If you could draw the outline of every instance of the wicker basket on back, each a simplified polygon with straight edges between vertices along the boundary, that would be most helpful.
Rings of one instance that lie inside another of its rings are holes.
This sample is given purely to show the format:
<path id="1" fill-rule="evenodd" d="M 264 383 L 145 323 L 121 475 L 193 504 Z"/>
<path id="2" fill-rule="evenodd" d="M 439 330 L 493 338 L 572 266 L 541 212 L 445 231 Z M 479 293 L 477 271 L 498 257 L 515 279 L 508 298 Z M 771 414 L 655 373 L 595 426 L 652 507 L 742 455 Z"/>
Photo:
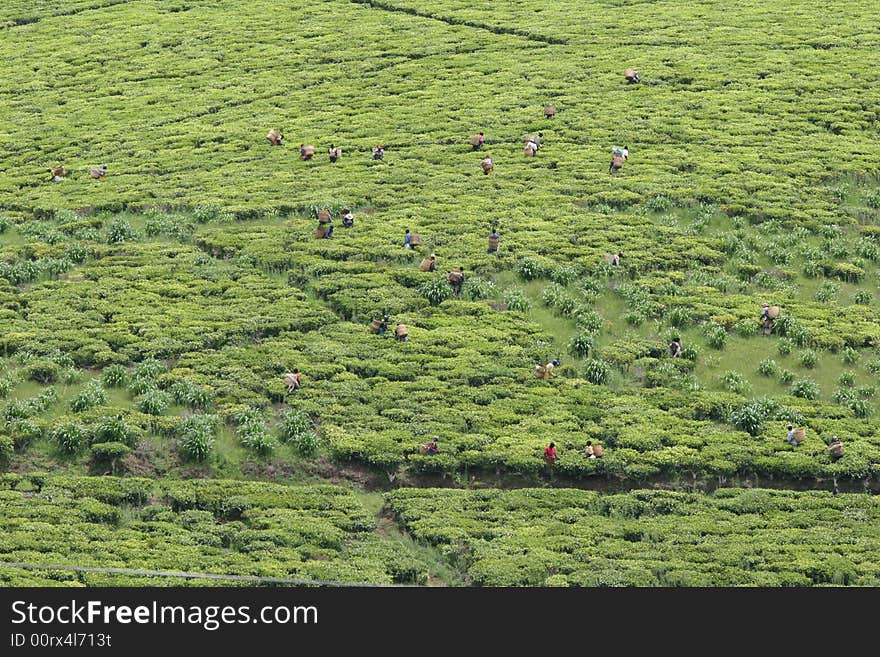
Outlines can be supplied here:
<path id="1" fill-rule="evenodd" d="M 767 315 L 771 319 L 777 319 L 780 315 L 780 306 L 769 306 Z"/>
<path id="2" fill-rule="evenodd" d="M 804 428 L 799 428 L 794 431 L 794 438 L 799 444 L 805 441 L 806 433 Z"/>
<path id="3" fill-rule="evenodd" d="M 546 118 L 550 118 L 554 116 L 556 113 L 556 108 L 552 105 L 546 105 L 544 108 L 544 113 Z"/>
<path id="4" fill-rule="evenodd" d="M 598 457 L 602 457 L 604 453 L 604 447 L 601 445 L 593 445 L 593 452 L 594 456 Z"/>
<path id="5" fill-rule="evenodd" d="M 323 224 L 329 223 L 331 219 L 331 213 L 325 209 L 318 212 L 318 221 Z"/>

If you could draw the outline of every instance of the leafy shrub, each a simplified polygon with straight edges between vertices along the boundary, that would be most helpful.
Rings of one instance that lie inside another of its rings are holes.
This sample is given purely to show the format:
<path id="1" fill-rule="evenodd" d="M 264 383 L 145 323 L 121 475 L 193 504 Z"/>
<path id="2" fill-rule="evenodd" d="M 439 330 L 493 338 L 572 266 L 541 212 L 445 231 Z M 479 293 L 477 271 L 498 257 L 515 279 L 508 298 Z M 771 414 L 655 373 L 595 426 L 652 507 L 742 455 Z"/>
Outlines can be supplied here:
<path id="1" fill-rule="evenodd" d="M 126 219 L 120 217 L 113 220 L 108 229 L 107 242 L 110 244 L 115 244 L 135 240 L 136 234 L 134 230 Z"/>
<path id="2" fill-rule="evenodd" d="M 465 282 L 462 289 L 462 294 L 464 298 L 473 301 L 477 301 L 493 297 L 496 293 L 496 288 L 493 282 L 477 277 L 469 277 Z"/>
<path id="3" fill-rule="evenodd" d="M 851 347 L 846 347 L 843 351 L 842 356 L 842 360 L 844 364 L 851 365 L 855 364 L 859 359 L 859 352 Z"/>
<path id="4" fill-rule="evenodd" d="M 568 265 L 561 265 L 553 270 L 550 275 L 551 280 L 559 285 L 566 286 L 575 281 L 578 276 L 578 271 L 575 267 Z"/>
<path id="5" fill-rule="evenodd" d="M 838 293 L 840 289 L 840 285 L 831 281 L 823 281 L 819 286 L 815 294 L 815 299 L 820 302 L 824 303 L 833 299 Z"/>
<path id="6" fill-rule="evenodd" d="M 848 370 L 843 372 L 838 376 L 837 380 L 837 384 L 843 387 L 850 388 L 854 386 L 855 380 L 855 374 L 851 371 Z"/>
<path id="7" fill-rule="evenodd" d="M 730 419 L 730 423 L 737 428 L 747 432 L 752 435 L 758 435 L 763 429 L 766 413 L 766 406 L 759 400 L 752 400 L 743 404 L 731 412 Z"/>
<path id="8" fill-rule="evenodd" d="M 873 295 L 869 291 L 865 290 L 857 290 L 852 296 L 852 300 L 854 304 L 863 305 L 870 305 L 873 300 Z"/>
<path id="9" fill-rule="evenodd" d="M 173 383 L 169 391 L 176 404 L 189 407 L 189 408 L 205 410 L 212 403 L 213 397 L 209 391 L 188 381 L 180 381 Z"/>
<path id="10" fill-rule="evenodd" d="M 30 380 L 45 384 L 52 383 L 58 380 L 62 369 L 57 363 L 47 360 L 37 360 L 28 364 L 24 369 L 25 376 Z"/>
<path id="11" fill-rule="evenodd" d="M 849 401 L 848 406 L 853 412 L 856 417 L 863 418 L 870 416 L 872 412 L 871 406 L 865 399 L 857 398 L 853 398 Z"/>
<path id="12" fill-rule="evenodd" d="M 531 304 L 528 298 L 523 292 L 522 290 L 515 288 L 507 289 L 503 296 L 503 301 L 509 310 L 526 312 L 530 309 Z"/>
<path id="13" fill-rule="evenodd" d="M 758 364 L 757 372 L 761 375 L 767 377 L 773 377 L 779 372 L 779 366 L 773 359 L 765 358 Z"/>
<path id="14" fill-rule="evenodd" d="M 195 415 L 185 420 L 178 429 L 178 436 L 177 443 L 179 451 L 185 460 L 200 462 L 205 461 L 209 456 L 215 444 L 215 437 L 219 421 L 216 416 L 206 415 Z"/>
<path id="15" fill-rule="evenodd" d="M 623 314 L 622 318 L 626 323 L 632 326 L 641 326 L 646 320 L 647 322 L 647 317 L 643 313 L 639 311 L 630 311 Z"/>
<path id="16" fill-rule="evenodd" d="M 800 363 L 803 367 L 811 369 L 815 367 L 819 358 L 817 354 L 814 350 L 808 349 L 801 352 L 799 358 Z"/>
<path id="17" fill-rule="evenodd" d="M 118 461 L 127 456 L 131 450 L 127 445 L 117 442 L 102 442 L 91 445 L 92 458 L 96 467 L 109 467 L 112 473 L 116 473 Z"/>
<path id="18" fill-rule="evenodd" d="M 873 359 L 866 363 L 866 369 L 873 374 L 880 377 L 880 359 Z"/>
<path id="19" fill-rule="evenodd" d="M 158 389 L 157 381 L 153 378 L 136 376 L 128 380 L 127 391 L 133 395 L 142 395 Z"/>
<path id="20" fill-rule="evenodd" d="M 795 344 L 790 338 L 784 338 L 778 341 L 777 350 L 779 354 L 784 356 L 790 354 L 794 350 Z"/>
<path id="21" fill-rule="evenodd" d="M 9 436 L 4 435 L 0 435 L 0 467 L 4 468 L 8 467 L 11 462 L 14 455 L 15 447 L 13 439 Z"/>
<path id="22" fill-rule="evenodd" d="M 534 280 L 540 278 L 547 277 L 550 273 L 545 265 L 537 259 L 532 257 L 526 256 L 521 259 L 517 264 L 516 269 L 517 274 L 524 280 Z"/>
<path id="23" fill-rule="evenodd" d="M 672 307 L 666 314 L 666 318 L 670 325 L 679 328 L 684 328 L 691 324 L 693 320 L 690 310 L 683 307 Z"/>
<path id="24" fill-rule="evenodd" d="M 106 392 L 100 382 L 92 379 L 80 393 L 71 400 L 70 405 L 71 410 L 77 413 L 85 411 L 96 406 L 106 404 L 107 400 Z"/>
<path id="25" fill-rule="evenodd" d="M 750 386 L 741 374 L 732 370 L 728 370 L 721 376 L 722 383 L 727 390 L 739 394 L 745 394 L 750 388 Z"/>
<path id="26" fill-rule="evenodd" d="M 795 377 L 795 373 L 789 370 L 783 368 L 779 370 L 778 375 L 778 379 L 782 384 L 787 385 L 794 381 Z"/>
<path id="27" fill-rule="evenodd" d="M 860 386 L 856 389 L 856 393 L 858 397 L 865 398 L 873 398 L 876 394 L 876 386 L 868 385 Z"/>
<path id="28" fill-rule="evenodd" d="M 726 332 L 723 326 L 711 322 L 705 324 L 703 328 L 703 333 L 707 340 L 710 346 L 716 349 L 723 349 L 728 337 Z"/>
<path id="29" fill-rule="evenodd" d="M 49 436 L 62 452 L 72 454 L 76 453 L 86 444 L 88 435 L 84 427 L 78 424 L 72 423 L 68 423 L 55 427 Z"/>
<path id="30" fill-rule="evenodd" d="M 15 386 L 15 381 L 8 377 L 3 377 L 5 378 L 0 378 L 0 398 L 7 398 Z"/>
<path id="31" fill-rule="evenodd" d="M 584 376 L 587 381 L 597 385 L 603 385 L 607 383 L 610 377 L 611 370 L 609 365 L 601 359 L 594 358 L 587 361 L 584 371 Z"/>
<path id="32" fill-rule="evenodd" d="M 319 443 L 314 424 L 309 416 L 303 412 L 288 411 L 282 415 L 280 426 L 281 441 L 292 445 L 299 454 L 306 456 L 312 455 L 317 450 Z"/>
<path id="33" fill-rule="evenodd" d="M 736 334 L 742 337 L 749 337 L 757 333 L 759 326 L 754 320 L 740 320 L 732 327 Z"/>
<path id="34" fill-rule="evenodd" d="M 590 308 L 580 307 L 575 314 L 574 318 L 579 328 L 586 332 L 595 334 L 599 332 L 603 325 L 604 321 L 600 314 Z"/>
<path id="35" fill-rule="evenodd" d="M 445 277 L 437 277 L 421 285 L 418 290 L 421 295 L 433 305 L 437 305 L 453 296 L 453 291 L 451 287 L 448 283 Z"/>
<path id="36" fill-rule="evenodd" d="M 591 333 L 583 332 L 577 334 L 571 338 L 568 348 L 570 353 L 575 356 L 583 358 L 587 357 L 594 348 L 595 346 L 595 339 Z"/>
<path id="37" fill-rule="evenodd" d="M 121 443 L 133 448 L 137 445 L 138 434 L 137 430 L 126 421 L 124 417 L 119 416 L 104 416 L 99 419 L 93 429 L 93 441 L 101 443 Z"/>
<path id="38" fill-rule="evenodd" d="M 162 362 L 154 358 L 149 358 L 142 361 L 135 366 L 133 372 L 133 376 L 136 378 L 155 378 L 165 370 L 165 367 Z"/>
<path id="39" fill-rule="evenodd" d="M 171 403 L 171 397 L 168 393 L 156 389 L 146 391 L 136 402 L 138 410 L 144 413 L 157 416 L 167 411 Z"/>
<path id="40" fill-rule="evenodd" d="M 103 370 L 102 379 L 104 385 L 114 388 L 119 388 L 124 387 L 128 377 L 128 373 L 125 367 L 118 364 L 113 364 Z"/>
<path id="41" fill-rule="evenodd" d="M 790 392 L 793 396 L 811 400 L 817 400 L 820 394 L 818 385 L 815 381 L 805 378 L 796 381 L 791 385 Z"/>
<path id="42" fill-rule="evenodd" d="M 651 212 L 667 212 L 672 209 L 673 205 L 671 200 L 667 197 L 663 195 L 656 195 L 644 202 L 645 209 Z"/>

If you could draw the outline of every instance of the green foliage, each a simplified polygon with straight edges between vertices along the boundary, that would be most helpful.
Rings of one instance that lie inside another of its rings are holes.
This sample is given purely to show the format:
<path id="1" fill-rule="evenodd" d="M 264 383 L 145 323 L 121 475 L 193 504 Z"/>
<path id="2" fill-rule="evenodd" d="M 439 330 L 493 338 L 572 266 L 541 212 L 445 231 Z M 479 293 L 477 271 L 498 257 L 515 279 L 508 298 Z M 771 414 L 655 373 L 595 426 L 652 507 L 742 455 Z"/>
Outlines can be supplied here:
<path id="1" fill-rule="evenodd" d="M 219 424 L 219 420 L 216 416 L 206 415 L 194 415 L 183 421 L 178 429 L 178 435 L 177 442 L 179 450 L 184 459 L 198 462 L 202 462 L 208 459 L 214 447 L 216 434 Z"/>
<path id="2" fill-rule="evenodd" d="M 57 426 L 51 431 L 50 436 L 52 440 L 62 452 L 70 454 L 76 453 L 82 449 L 88 441 L 88 435 L 84 427 L 78 424 L 72 423 L 69 423 Z"/>
<path id="3" fill-rule="evenodd" d="M 279 428 L 281 441 L 294 447 L 298 453 L 304 456 L 309 456 L 315 453 L 319 445 L 319 439 L 313 422 L 307 414 L 301 411 L 286 411 L 281 417 Z"/>
<path id="4" fill-rule="evenodd" d="M 817 400 L 820 394 L 818 384 L 814 381 L 807 378 L 796 380 L 791 386 L 790 392 L 793 396 L 811 400 Z"/>
<path id="5" fill-rule="evenodd" d="M 801 352 L 799 356 L 799 362 L 803 367 L 812 369 L 816 366 L 818 359 L 817 353 L 814 350 L 808 349 Z"/>
<path id="6" fill-rule="evenodd" d="M 453 291 L 445 277 L 436 277 L 424 283 L 419 288 L 419 293 L 433 305 L 437 305 L 453 296 Z"/>
<path id="7" fill-rule="evenodd" d="M 595 346 L 595 340 L 592 333 L 583 332 L 577 334 L 572 337 L 569 343 L 569 353 L 580 358 L 587 358 Z"/>
<path id="8" fill-rule="evenodd" d="M 728 336 L 723 326 L 712 323 L 706 323 L 703 328 L 703 334 L 706 338 L 709 345 L 716 349 L 723 349 L 727 341 Z"/>
<path id="9" fill-rule="evenodd" d="M 842 360 L 844 364 L 848 365 L 852 365 L 858 362 L 859 358 L 859 352 L 854 349 L 850 347 L 846 347 L 842 353 Z"/>
<path id="10" fill-rule="evenodd" d="M 114 364 L 104 369 L 102 376 L 102 380 L 105 385 L 112 388 L 118 388 L 125 387 L 128 377 L 128 371 L 122 364 Z"/>
<path id="11" fill-rule="evenodd" d="M 761 376 L 768 377 L 773 377 L 778 375 L 780 369 L 777 363 L 773 359 L 765 358 L 758 365 L 757 371 Z"/>
<path id="12" fill-rule="evenodd" d="M 584 378 L 588 381 L 596 385 L 603 385 L 607 383 L 610 377 L 611 372 L 611 368 L 603 359 L 591 358 L 586 363 L 584 369 Z"/>
<path id="13" fill-rule="evenodd" d="M 503 293 L 503 300 L 509 310 L 525 312 L 529 310 L 531 304 L 527 296 L 521 290 L 514 288 L 510 288 Z"/>
<path id="14" fill-rule="evenodd" d="M 80 393 L 71 400 L 70 405 L 70 409 L 77 414 L 97 406 L 106 404 L 107 400 L 107 394 L 100 382 L 96 380 L 91 380 Z"/>
<path id="15" fill-rule="evenodd" d="M 171 403 L 172 399 L 171 394 L 155 389 L 147 391 L 135 401 L 139 411 L 152 415 L 161 415 L 167 411 Z"/>

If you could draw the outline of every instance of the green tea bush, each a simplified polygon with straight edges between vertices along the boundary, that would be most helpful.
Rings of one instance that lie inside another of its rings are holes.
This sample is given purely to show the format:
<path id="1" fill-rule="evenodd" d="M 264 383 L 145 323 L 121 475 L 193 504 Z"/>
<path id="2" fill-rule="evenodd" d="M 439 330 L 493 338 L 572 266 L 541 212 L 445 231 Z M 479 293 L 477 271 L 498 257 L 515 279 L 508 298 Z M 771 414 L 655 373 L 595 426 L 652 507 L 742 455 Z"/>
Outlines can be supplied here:
<path id="1" fill-rule="evenodd" d="M 52 383 L 59 380 L 62 369 L 57 363 L 47 360 L 37 360 L 28 364 L 24 369 L 25 376 L 30 380 L 45 384 Z"/>
<path id="2" fill-rule="evenodd" d="M 116 473 L 119 461 L 126 457 L 131 451 L 127 445 L 117 442 L 103 442 L 92 444 L 91 449 L 93 464 L 98 468 L 109 468 L 111 473 Z"/>

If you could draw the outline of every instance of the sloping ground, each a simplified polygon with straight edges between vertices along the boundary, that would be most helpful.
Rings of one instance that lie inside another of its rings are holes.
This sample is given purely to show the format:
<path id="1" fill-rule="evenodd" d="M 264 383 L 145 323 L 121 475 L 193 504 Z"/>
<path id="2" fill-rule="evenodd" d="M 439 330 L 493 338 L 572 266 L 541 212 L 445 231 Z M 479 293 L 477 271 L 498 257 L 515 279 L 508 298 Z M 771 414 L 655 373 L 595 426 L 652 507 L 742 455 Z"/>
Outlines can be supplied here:
<path id="1" fill-rule="evenodd" d="M 804 493 L 732 488 L 705 495 L 664 491 L 635 491 L 619 495 L 599 495 L 588 491 L 552 490 L 483 491 L 402 489 L 389 495 L 389 505 L 416 538 L 438 546 L 440 551 L 463 566 L 475 584 L 494 586 L 682 586 L 877 585 L 880 572 L 876 558 L 880 536 L 877 531 L 880 508 L 876 497 L 812 492 Z"/>
<path id="2" fill-rule="evenodd" d="M 357 583 L 424 582 L 427 568 L 402 549 L 402 544 L 384 541 L 375 532 L 376 524 L 351 491 L 331 486 L 288 487 L 270 484 L 218 480 L 153 482 L 149 479 L 4 475 L 0 481 L 0 497 L 4 512 L 0 521 L 0 561 L 26 564 L 161 571 Z M 89 586 L 162 585 L 236 585 L 236 581 L 173 578 L 85 572 L 26 570 L 0 566 L 0 583 L 9 586 L 85 585 Z"/>
<path id="3" fill-rule="evenodd" d="M 26 474 L 7 478 L 2 501 L 12 557 L 88 561 L 99 541 L 113 546 L 116 566 L 144 551 L 153 567 L 378 582 L 424 582 L 433 556 L 384 534 L 351 491 L 252 484 L 50 479 L 47 494 L 40 471 L 144 474 L 173 477 L 272 477 L 308 483 L 351 460 L 392 481 L 439 475 L 460 485 L 476 476 L 569 485 L 577 478 L 637 482 L 764 477 L 795 486 L 877 485 L 880 454 L 878 418 L 880 210 L 877 83 L 880 50 L 870 2 L 791 3 L 637 2 L 489 3 L 331 0 L 327 2 L 101 0 L 59 4 L 13 0 L 0 7 L 0 56 L 8 65 L 0 85 L 0 418 L 0 466 Z M 876 584 L 871 498 L 734 491 L 706 497 L 637 491 L 607 498 L 580 491 L 399 492 L 389 499 L 415 537 L 448 551 L 447 580 L 488 584 Z M 317 210 L 355 209 L 356 224 L 327 240 L 313 239 Z M 386 312 L 411 327 L 408 343 L 369 334 L 366 325 Z M 629 145 L 631 157 L 618 177 L 606 173 L 611 145 Z M 770 334 L 761 336 L 758 312 L 764 300 L 783 308 Z M 558 356 L 564 361 L 551 382 L 535 380 L 532 367 Z M 444 273 L 462 265 L 468 277 L 461 298 L 453 297 Z M 285 397 L 281 374 L 296 366 L 304 375 L 304 388 Z M 233 490 L 257 506 L 234 518 L 223 504 Z M 807 443 L 795 449 L 783 441 L 788 422 L 807 427 Z M 536 159 L 522 157 L 523 138 L 540 130 L 545 142 Z M 96 583 L 129 580 L 58 572 L 50 581 Z M 576 508 L 545 527 L 539 507 L 554 504 Z M 669 554 L 674 526 L 690 527 L 681 556 Z M 834 434 L 845 438 L 846 455 L 832 463 L 826 444 Z M 555 440 L 562 457 L 549 474 L 540 455 Z M 441 455 L 419 456 L 418 443 L 440 434 Z M 263 137 L 270 126 L 284 130 L 288 146 L 273 149 Z M 158 498 L 123 500 L 112 490 L 130 485 Z M 418 253 L 400 248 L 407 227 L 424 238 Z M 831 521 L 846 529 L 838 557 L 830 547 Z M 502 235 L 499 254 L 486 253 L 486 236 L 494 225 Z M 488 136 L 483 153 L 473 153 L 466 139 L 480 129 Z M 786 565 L 780 545 L 798 540 L 798 563 Z M 678 335 L 686 345 L 681 359 L 667 358 L 667 344 Z M 584 459 L 586 440 L 606 446 L 603 459 Z M 71 173 L 52 184 L 45 169 L 63 162 Z M 454 546 L 432 533 L 433 524 L 458 531 Z M 437 253 L 437 273 L 417 271 L 422 256 Z M 316 160 L 299 161 L 299 142 L 316 144 Z M 625 85 L 622 69 L 638 66 L 643 83 Z M 88 178 L 88 166 L 109 163 L 106 180 Z M 324 155 L 331 141 L 345 150 L 335 166 Z M 496 527 L 499 510 L 517 512 L 510 527 Z M 49 580 L 13 570 L 12 584 Z M 477 165 L 486 152 L 497 164 L 489 177 Z M 624 250 L 621 268 L 610 267 L 602 256 Z M 377 142 L 387 147 L 382 163 L 368 159 Z M 65 547 L 60 538 L 73 532 L 88 538 Z M 560 110 L 552 120 L 542 116 L 547 101 Z M 171 540 L 182 547 L 166 555 L 157 548 Z M 333 514 L 313 513 L 312 495 Z M 196 496 L 212 489 L 219 507 Z M 707 554 L 697 535 L 715 536 Z"/>

